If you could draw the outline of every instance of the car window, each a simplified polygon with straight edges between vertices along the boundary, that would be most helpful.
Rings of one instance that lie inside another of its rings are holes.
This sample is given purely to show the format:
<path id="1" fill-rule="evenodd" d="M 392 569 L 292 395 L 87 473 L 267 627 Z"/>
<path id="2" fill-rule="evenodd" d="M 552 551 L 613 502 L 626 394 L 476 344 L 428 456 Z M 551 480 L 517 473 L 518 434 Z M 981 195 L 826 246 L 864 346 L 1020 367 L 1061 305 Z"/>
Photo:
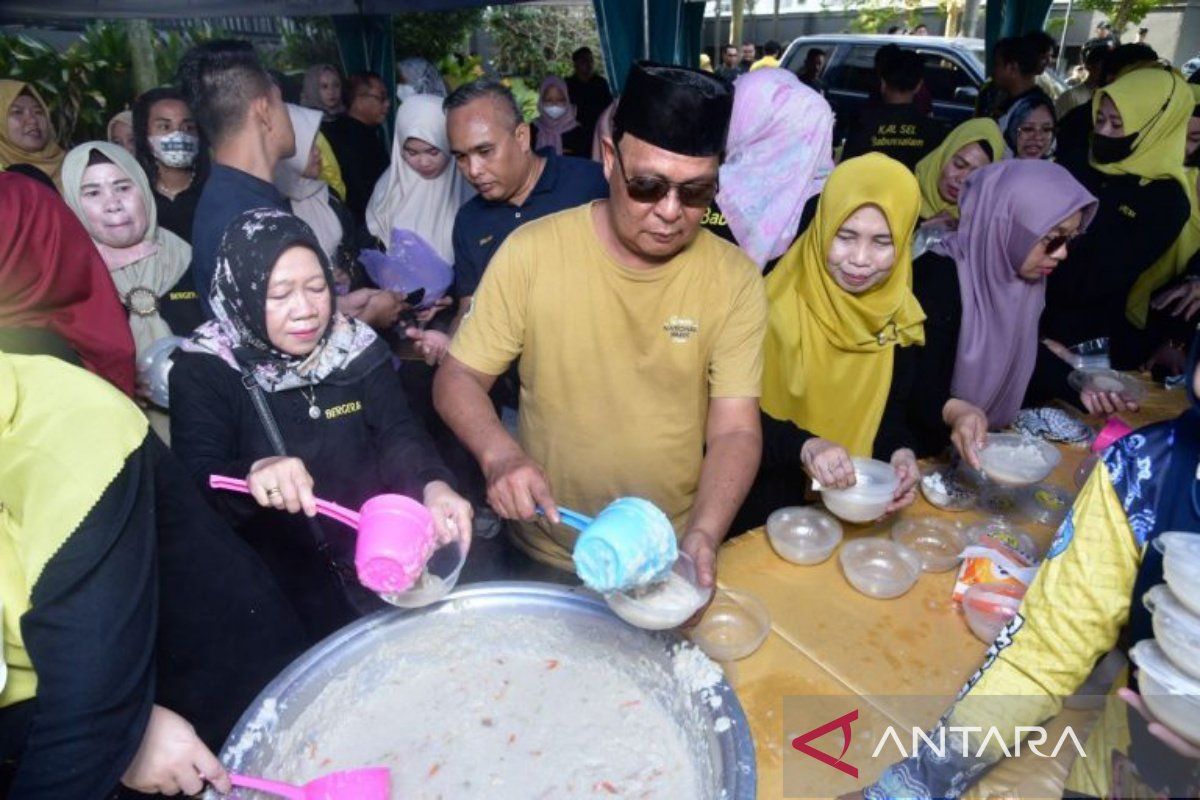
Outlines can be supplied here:
<path id="1" fill-rule="evenodd" d="M 918 51 L 924 61 L 924 81 L 934 100 L 940 102 L 955 102 L 955 90 L 961 87 L 976 87 L 977 83 L 961 65 L 944 54 L 926 51 Z"/>
<path id="2" fill-rule="evenodd" d="M 784 66 L 798 76 L 803 71 L 808 52 L 814 49 L 819 49 L 824 51 L 826 55 L 826 70 L 823 76 L 828 74 L 829 61 L 832 57 L 835 47 L 834 43 L 814 41 L 797 46 Z"/>
<path id="3" fill-rule="evenodd" d="M 875 72 L 874 60 L 878 45 L 858 45 L 851 48 L 836 70 L 836 74 L 826 74 L 828 88 L 843 91 L 851 91 L 866 94 L 877 93 L 879 88 L 878 78 Z"/>

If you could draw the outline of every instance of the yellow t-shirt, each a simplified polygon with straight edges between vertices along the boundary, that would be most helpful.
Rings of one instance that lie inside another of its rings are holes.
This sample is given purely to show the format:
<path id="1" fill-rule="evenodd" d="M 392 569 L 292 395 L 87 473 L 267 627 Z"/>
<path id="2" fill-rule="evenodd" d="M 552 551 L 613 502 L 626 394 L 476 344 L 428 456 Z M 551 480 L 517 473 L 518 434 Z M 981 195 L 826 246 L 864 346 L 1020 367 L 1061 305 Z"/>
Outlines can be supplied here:
<path id="1" fill-rule="evenodd" d="M 759 397 L 762 343 L 766 324 L 765 292 L 759 270 L 738 248 L 703 230 L 685 250 L 667 263 L 649 270 L 628 269 L 609 256 L 592 226 L 592 204 L 571 209 L 525 225 L 509 236 L 490 262 L 469 311 L 449 350 L 455 358 L 479 372 L 497 376 L 520 357 L 519 439 L 526 452 L 544 468 L 558 503 L 591 515 L 619 496 L 640 496 L 660 506 L 680 535 L 697 493 L 710 397 Z M 536 559 L 570 570 L 575 531 L 541 521 L 517 525 L 516 544 Z"/>

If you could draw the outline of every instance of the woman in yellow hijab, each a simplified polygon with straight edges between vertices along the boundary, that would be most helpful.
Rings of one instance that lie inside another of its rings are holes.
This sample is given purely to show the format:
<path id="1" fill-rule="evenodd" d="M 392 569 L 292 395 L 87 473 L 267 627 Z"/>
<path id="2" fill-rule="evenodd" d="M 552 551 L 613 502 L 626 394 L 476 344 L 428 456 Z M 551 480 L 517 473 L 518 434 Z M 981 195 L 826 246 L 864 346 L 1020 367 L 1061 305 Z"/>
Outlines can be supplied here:
<path id="1" fill-rule="evenodd" d="M 1189 87 L 1195 104 L 1189 121 L 1185 160 L 1185 187 L 1190 207 L 1190 215 L 1178 237 L 1165 254 L 1139 277 L 1130 293 L 1126 306 L 1126 318 L 1138 329 L 1151 329 L 1150 336 L 1165 334 L 1167 338 L 1182 342 L 1190 338 L 1186 330 L 1194 320 L 1200 301 L 1200 281 L 1192 279 L 1178 280 L 1186 270 L 1194 273 L 1200 266 L 1199 261 L 1189 270 L 1189 263 L 1200 257 L 1200 73 L 1196 73 Z M 1176 356 L 1179 364 L 1186 355 L 1179 347 Z M 1169 287 L 1156 296 L 1151 296 L 1165 287 Z"/>
<path id="2" fill-rule="evenodd" d="M 19 164 L 29 164 L 45 174 L 61 189 L 60 169 L 65 153 L 57 142 L 47 106 L 33 86 L 19 81 L 9 80 L 0 80 L 0 107 L 5 115 L 4 125 L 0 127 L 0 169 L 6 169 Z"/>
<path id="3" fill-rule="evenodd" d="M 919 474 L 904 420 L 914 364 L 911 346 L 924 343 L 923 312 L 912 292 L 910 243 L 921 200 L 916 179 L 901 163 L 874 153 L 845 161 L 831 173 L 818 202 L 815 219 L 766 279 L 769 307 L 761 401 L 764 442 L 763 468 L 738 523 L 759 523 L 770 510 L 802 500 L 804 484 L 801 467 L 824 486 L 848 487 L 855 482 L 851 456 L 874 456 L 891 462 L 901 480 L 890 511 L 912 502 Z"/>
<path id="4" fill-rule="evenodd" d="M 1088 165 L 1075 168 L 1075 176 L 1099 201 L 1098 213 L 1087 231 L 1047 281 L 1047 306 L 1041 321 L 1042 336 L 1066 346 L 1104 337 L 1109 338 L 1110 358 L 1115 369 L 1139 368 L 1157 346 L 1155 339 L 1129 321 L 1127 314 L 1132 292 L 1143 274 L 1159 261 L 1179 238 L 1191 214 L 1184 164 L 1187 125 L 1195 104 L 1191 89 L 1178 73 L 1157 63 L 1130 70 L 1096 92 L 1091 104 L 1094 122 Z M 1138 311 L 1159 278 L 1150 278 L 1134 292 L 1132 303 Z"/>
<path id="5" fill-rule="evenodd" d="M 989 118 L 979 118 L 966 121 L 951 131 L 939 146 L 918 162 L 914 170 L 920 187 L 921 202 L 920 217 L 924 222 L 940 215 L 958 219 L 958 197 L 966 177 L 974 170 L 993 162 L 1003 154 L 1005 145 L 1002 134 L 995 121 Z"/>

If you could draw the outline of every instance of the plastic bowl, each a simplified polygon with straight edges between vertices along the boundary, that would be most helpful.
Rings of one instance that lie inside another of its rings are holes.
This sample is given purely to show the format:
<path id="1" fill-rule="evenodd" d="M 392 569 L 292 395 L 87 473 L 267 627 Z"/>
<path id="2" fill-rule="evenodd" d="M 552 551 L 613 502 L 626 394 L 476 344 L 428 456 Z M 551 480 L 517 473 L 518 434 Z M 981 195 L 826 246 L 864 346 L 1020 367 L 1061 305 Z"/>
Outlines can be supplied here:
<path id="1" fill-rule="evenodd" d="M 989 482 L 980 493 L 976 508 L 982 513 L 1005 520 L 1015 520 L 1021 516 L 1020 510 L 1021 490 Z"/>
<path id="2" fill-rule="evenodd" d="M 1130 657 L 1138 668 L 1139 690 L 1153 716 L 1171 730 L 1195 744 L 1200 744 L 1200 682 L 1189 677 L 1170 662 L 1157 641 L 1147 638 L 1135 644 L 1130 651 Z"/>
<path id="3" fill-rule="evenodd" d="M 1110 392 L 1118 394 L 1121 399 L 1127 402 L 1137 402 L 1144 398 L 1146 391 L 1145 386 L 1135 378 L 1112 369 L 1100 368 L 1083 368 L 1074 370 L 1068 377 L 1068 385 L 1076 392 L 1090 391 L 1099 392 Z"/>
<path id="4" fill-rule="evenodd" d="M 1094 454 L 1086 457 L 1082 460 L 1074 475 L 1074 481 L 1077 488 L 1081 489 L 1086 483 L 1099 460 L 1099 456 Z"/>
<path id="5" fill-rule="evenodd" d="M 439 601 L 455 588 L 466 560 L 468 549 L 452 542 L 435 550 L 431 555 L 422 574 L 410 588 L 403 592 L 379 593 L 380 598 L 394 606 L 408 609 L 425 607 Z"/>
<path id="6" fill-rule="evenodd" d="M 962 598 L 961 605 L 969 627 L 975 636 L 986 643 L 992 643 L 1004 627 L 1016 615 L 1026 591 L 1026 586 L 1001 583 L 980 583 L 968 587 Z"/>
<path id="7" fill-rule="evenodd" d="M 1167 585 L 1160 584 L 1153 587 L 1144 595 L 1143 602 L 1153 615 L 1153 628 L 1156 640 L 1174 665 L 1196 680 L 1200 680 L 1200 619 L 1185 608 Z"/>
<path id="8" fill-rule="evenodd" d="M 711 658 L 720 662 L 736 661 L 752 654 L 762 645 L 770 631 L 770 615 L 766 607 L 758 598 L 746 592 L 722 590 L 716 596 L 699 623 L 690 633 L 690 638 Z"/>
<path id="9" fill-rule="evenodd" d="M 1040 556 L 1040 549 L 1035 541 L 1026 532 L 1002 519 L 994 518 L 977 523 L 966 530 L 965 534 L 969 543 L 977 543 L 985 536 L 990 536 L 1024 556 L 1031 564 L 1037 562 Z"/>
<path id="10" fill-rule="evenodd" d="M 851 585 L 861 593 L 877 599 L 889 599 L 903 595 L 914 585 L 922 570 L 921 557 L 911 549 L 890 539 L 874 538 L 864 538 L 845 543 L 840 551 L 839 558 L 844 574 Z"/>
<path id="11" fill-rule="evenodd" d="M 964 511 L 975 507 L 979 494 L 978 483 L 966 475 L 963 470 L 952 467 L 944 467 L 924 470 L 920 484 L 922 494 L 929 503 L 939 509 L 949 511 Z"/>
<path id="12" fill-rule="evenodd" d="M 1001 486 L 1020 487 L 1040 482 L 1050 474 L 1061 460 L 1061 455 L 1057 448 L 1041 440 L 1018 434 L 989 434 L 986 445 L 979 454 L 983 472 L 992 480 Z"/>
<path id="13" fill-rule="evenodd" d="M 1200 534 L 1181 532 L 1166 532 L 1155 538 L 1155 545 L 1164 555 L 1164 576 L 1174 595 L 1191 613 L 1200 616 Z"/>
<path id="14" fill-rule="evenodd" d="M 891 531 L 892 539 L 916 552 L 921 561 L 922 569 L 927 572 L 942 572 L 950 570 L 958 564 L 967 540 L 958 526 L 950 522 L 933 518 L 919 518 L 915 519 L 902 519 L 896 522 Z"/>
<path id="15" fill-rule="evenodd" d="M 169 373 L 173 364 L 171 357 L 173 353 L 184 341 L 184 337 L 174 336 L 167 336 L 153 342 L 145 349 L 137 361 L 136 367 L 138 381 L 146 386 L 149 391 L 149 399 L 160 408 L 169 408 Z"/>
<path id="16" fill-rule="evenodd" d="M 843 531 L 841 524 L 826 512 L 810 507 L 788 507 L 777 510 L 770 515 L 766 524 L 767 536 L 772 547 L 780 557 L 795 564 L 806 565 L 818 564 L 827 560 L 842 541 Z"/>
<path id="17" fill-rule="evenodd" d="M 892 466 L 877 460 L 856 457 L 852 459 L 855 468 L 856 484 L 846 489 L 820 488 L 822 499 L 827 509 L 841 519 L 853 523 L 863 523 L 870 522 L 882 516 L 891 502 L 898 484 L 898 479 Z"/>
<path id="18" fill-rule="evenodd" d="M 605 599 L 610 608 L 616 615 L 629 624 L 647 630 L 663 630 L 677 627 L 692 617 L 712 596 L 713 589 L 699 587 L 694 561 L 686 553 L 680 552 L 666 579 L 635 589 L 605 595 Z"/>
<path id="19" fill-rule="evenodd" d="M 1019 509 L 1024 516 L 1033 522 L 1057 528 L 1065 518 L 1074 500 L 1070 493 L 1058 487 L 1046 485 L 1030 487 L 1022 492 L 1019 503 Z"/>
<path id="20" fill-rule="evenodd" d="M 1068 348 L 1072 355 L 1071 363 L 1077 369 L 1084 369 L 1095 368 L 1106 369 L 1110 367 L 1109 346 L 1109 337 L 1103 337 L 1086 341 Z"/>

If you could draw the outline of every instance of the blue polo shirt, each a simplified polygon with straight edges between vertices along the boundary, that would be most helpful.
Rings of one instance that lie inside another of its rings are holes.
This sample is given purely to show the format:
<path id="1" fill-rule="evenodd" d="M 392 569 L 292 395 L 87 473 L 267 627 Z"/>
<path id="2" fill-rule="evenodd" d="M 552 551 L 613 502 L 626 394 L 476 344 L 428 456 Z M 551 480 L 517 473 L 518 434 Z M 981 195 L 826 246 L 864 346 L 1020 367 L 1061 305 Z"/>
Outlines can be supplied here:
<path id="1" fill-rule="evenodd" d="M 509 234 L 524 223 L 608 196 L 608 186 L 599 163 L 584 159 L 557 155 L 552 148 L 537 151 L 546 161 L 542 174 L 525 202 L 518 206 L 505 202 L 489 201 L 477 195 L 461 207 L 457 213 L 453 230 L 454 266 L 457 297 L 463 297 L 475 294 L 490 259 Z"/>
<path id="2" fill-rule="evenodd" d="M 212 318 L 213 314 L 208 300 L 216 267 L 217 253 L 226 228 L 237 216 L 246 211 L 258 208 L 274 208 L 290 213 L 290 205 L 274 185 L 238 169 L 214 163 L 197 204 L 192 233 L 192 273 L 206 318 Z"/>

